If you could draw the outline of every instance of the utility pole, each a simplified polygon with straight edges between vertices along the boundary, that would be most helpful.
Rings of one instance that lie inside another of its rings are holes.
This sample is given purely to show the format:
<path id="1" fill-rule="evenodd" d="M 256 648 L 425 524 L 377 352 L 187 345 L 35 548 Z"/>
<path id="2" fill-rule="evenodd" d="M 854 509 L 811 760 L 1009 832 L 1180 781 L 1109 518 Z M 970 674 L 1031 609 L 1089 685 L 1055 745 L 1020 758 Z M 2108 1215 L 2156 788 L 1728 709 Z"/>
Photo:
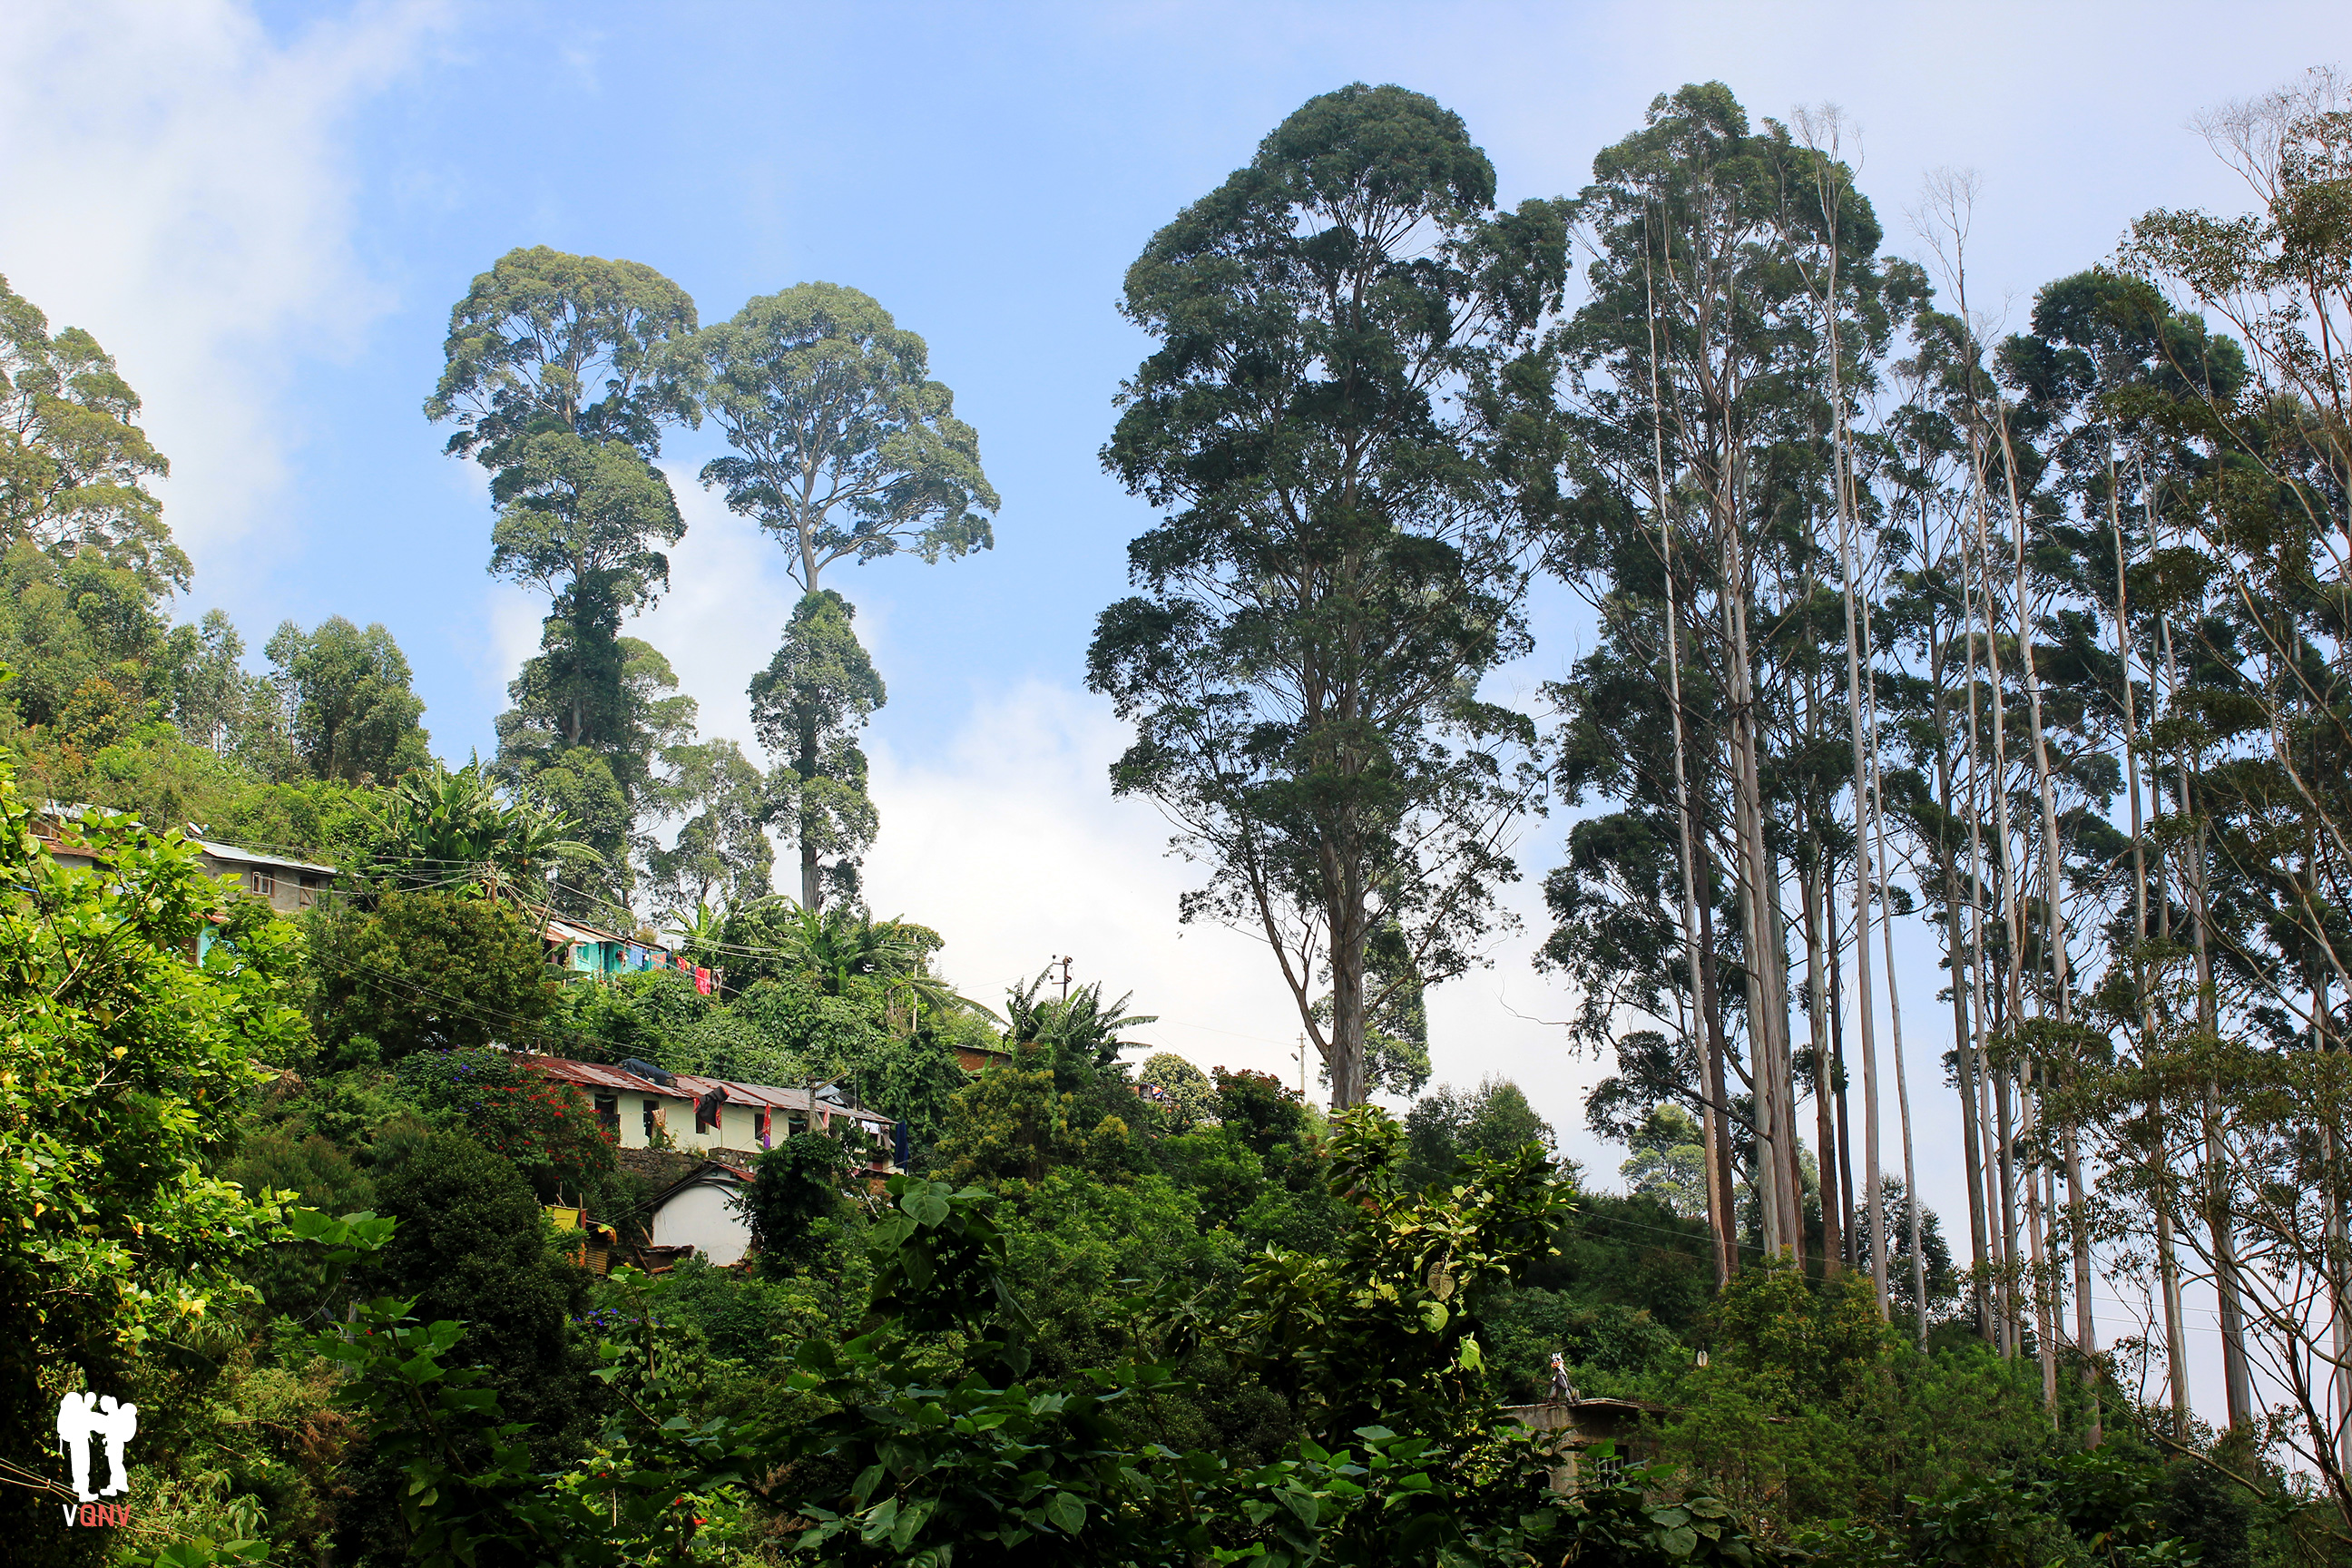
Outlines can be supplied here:
<path id="1" fill-rule="evenodd" d="M 1060 969 L 1061 999 L 1064 1003 L 1067 1002 L 1070 984 L 1070 972 L 1073 960 L 1069 955 L 1055 955 L 1049 961 L 1047 971 L 1049 975 L 1057 965 Z"/>
<path id="2" fill-rule="evenodd" d="M 1307 1047 L 1306 1037 L 1302 1030 L 1297 1037 L 1297 1044 L 1294 1054 L 1298 1063 L 1299 1081 L 1299 1092 L 1302 1101 L 1305 1098 L 1306 1090 L 1305 1068 Z"/>

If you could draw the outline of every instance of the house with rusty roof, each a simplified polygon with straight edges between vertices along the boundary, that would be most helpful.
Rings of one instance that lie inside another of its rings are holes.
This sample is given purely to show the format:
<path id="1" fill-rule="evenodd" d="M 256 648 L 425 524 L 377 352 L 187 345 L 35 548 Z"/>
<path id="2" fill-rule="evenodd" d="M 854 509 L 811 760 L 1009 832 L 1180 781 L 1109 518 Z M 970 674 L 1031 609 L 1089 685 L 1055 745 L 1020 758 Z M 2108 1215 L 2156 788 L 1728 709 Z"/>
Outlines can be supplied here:
<path id="1" fill-rule="evenodd" d="M 571 1085 L 586 1097 L 618 1146 L 623 1165 L 667 1183 L 645 1206 L 651 1247 L 656 1254 L 688 1247 L 719 1267 L 740 1262 L 751 1248 L 751 1226 L 740 1205 L 758 1152 L 807 1130 L 832 1132 L 862 1158 L 867 1181 L 897 1171 L 897 1126 L 891 1118 L 845 1101 L 831 1088 L 791 1089 L 668 1071 L 635 1058 L 618 1066 L 518 1053 L 517 1065 L 552 1080 Z"/>
<path id="2" fill-rule="evenodd" d="M 712 1156 L 731 1152 L 748 1158 L 795 1134 L 807 1131 L 831 1131 L 868 1157 L 869 1169 L 885 1173 L 895 1168 L 894 1119 L 845 1101 L 832 1089 L 782 1088 L 670 1071 L 635 1059 L 617 1066 L 518 1053 L 517 1064 L 544 1077 L 573 1086 L 587 1098 L 621 1150 L 669 1149 Z"/>

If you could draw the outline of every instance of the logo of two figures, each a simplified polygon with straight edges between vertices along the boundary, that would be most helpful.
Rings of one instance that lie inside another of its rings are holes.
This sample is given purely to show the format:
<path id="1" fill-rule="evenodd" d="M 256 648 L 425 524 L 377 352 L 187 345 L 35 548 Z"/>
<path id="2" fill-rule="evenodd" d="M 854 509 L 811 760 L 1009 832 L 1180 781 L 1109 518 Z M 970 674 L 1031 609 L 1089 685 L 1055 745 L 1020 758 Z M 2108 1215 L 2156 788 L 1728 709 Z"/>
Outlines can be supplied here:
<path id="1" fill-rule="evenodd" d="M 67 1394 L 59 1404 L 57 1426 L 58 1440 L 69 1462 L 75 1493 L 86 1504 L 129 1489 L 124 1449 L 138 1430 L 138 1406 L 88 1391 Z M 109 1483 L 100 1490 L 91 1490 L 93 1438 L 103 1440 Z"/>

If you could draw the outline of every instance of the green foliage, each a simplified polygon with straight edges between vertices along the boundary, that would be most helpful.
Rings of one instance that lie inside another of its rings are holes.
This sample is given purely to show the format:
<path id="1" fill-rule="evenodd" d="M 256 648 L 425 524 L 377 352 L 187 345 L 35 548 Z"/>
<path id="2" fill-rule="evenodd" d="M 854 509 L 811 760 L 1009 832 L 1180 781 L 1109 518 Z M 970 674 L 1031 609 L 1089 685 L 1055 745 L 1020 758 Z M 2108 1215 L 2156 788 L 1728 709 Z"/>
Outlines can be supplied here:
<path id="1" fill-rule="evenodd" d="M 509 251 L 452 309 L 443 377 L 424 407 L 429 419 L 457 423 L 446 450 L 473 457 L 492 472 L 491 499 L 499 509 L 489 568 L 492 574 L 537 587 L 551 599 L 541 649 L 509 687 L 515 707 L 499 720 L 502 766 L 573 822 L 602 860 L 575 862 L 563 907 L 588 915 L 598 900 L 625 897 L 637 795 L 648 784 L 654 753 L 691 733 L 692 700 L 661 695 L 677 685 L 665 659 L 641 642 L 620 635 L 625 616 L 654 603 L 669 580 L 667 554 L 686 528 L 666 479 L 653 465 L 665 423 L 692 415 L 691 396 L 668 369 L 662 345 L 694 330 L 692 300 L 649 267 L 536 247 Z"/>
<path id="2" fill-rule="evenodd" d="M 792 798 L 779 802 L 782 819 L 792 822 L 802 866 L 801 904 L 814 911 L 829 895 L 853 901 L 857 889 L 856 867 L 878 830 L 878 816 L 866 790 L 866 763 L 855 736 L 887 700 L 884 685 L 853 629 L 854 606 L 832 589 L 806 593 L 796 605 L 769 668 L 754 676 L 749 687 L 755 727 L 762 743 L 790 764 Z"/>
<path id="3" fill-rule="evenodd" d="M 1499 1380 L 1515 1401 L 1528 1402 L 1549 1396 L 1549 1355 L 1560 1352 L 1578 1390 L 1584 1394 L 1654 1399 L 1673 1393 L 1692 1357 L 1676 1334 L 1645 1310 L 1612 1302 L 1595 1303 L 1569 1291 L 1525 1286 L 1500 1296 L 1490 1310 L 1489 1352 Z"/>
<path id="4" fill-rule="evenodd" d="M 550 908 L 602 925 L 614 920 L 634 888 L 634 863 L 631 856 L 635 806 L 611 757 L 587 746 L 541 745 L 506 725 L 501 718 L 501 753 L 496 768 L 503 781 L 550 815 L 566 821 L 576 838 L 549 858 L 542 896 Z"/>
<path id="5" fill-rule="evenodd" d="M 1546 1152 L 1532 1143 L 1498 1157 L 1471 1152 L 1453 1190 L 1416 1189 L 1402 1184 L 1405 1132 L 1384 1116 L 1362 1110 L 1339 1118 L 1331 1142 L 1328 1180 L 1333 1193 L 1359 1212 L 1337 1247 L 1322 1256 L 1270 1253 L 1252 1268 L 1248 1287 L 1254 1310 L 1239 1321 L 1244 1361 L 1297 1401 L 1309 1430 L 1328 1443 L 1370 1421 L 1402 1422 L 1420 1431 L 1445 1431 L 1488 1385 L 1486 1354 L 1475 1331 L 1486 1296 L 1552 1252 L 1554 1233 L 1572 1207 L 1567 1185 L 1553 1177 Z"/>
<path id="6" fill-rule="evenodd" d="M 1765 1391 L 1768 1401 L 1785 1410 L 1823 1402 L 1866 1397 L 1872 1384 L 1882 1380 L 1891 1354 L 1886 1325 L 1879 1318 L 1866 1277 L 1843 1271 L 1816 1285 L 1784 1259 L 1763 1259 L 1739 1269 L 1718 1297 L 1715 1313 L 1723 1367 Z"/>
<path id="7" fill-rule="evenodd" d="M 9 1157 L 0 1161 L 0 1449 L 24 1456 L 47 1449 L 56 1395 L 87 1377 L 104 1379 L 149 1345 L 174 1340 L 210 1311 L 249 1294 L 231 1270 L 278 1231 L 278 1194 L 244 1191 L 225 1178 L 243 1109 L 261 1083 L 301 1051 L 301 1019 L 288 997 L 297 956 L 292 931 L 248 904 L 226 910 L 190 845 L 99 814 L 84 817 L 79 831 L 96 864 L 85 869 L 59 866 L 36 838 L 10 769 L 0 766 L 0 965 L 8 979 L 0 991 L 0 1143 Z M 4 1509 L 11 1531 L 55 1528 L 45 1500 L 10 1487 Z M 214 924 L 221 936 L 202 968 L 191 960 L 199 932 Z"/>
<path id="8" fill-rule="evenodd" d="M 604 1184 L 614 1169 L 614 1139 L 577 1089 L 526 1069 L 504 1050 L 455 1048 L 416 1051 L 400 1059 L 394 1077 L 402 1089 L 441 1124 L 462 1132 L 507 1162 L 530 1181 L 542 1202 L 559 1202 L 566 1193 L 577 1197 Z"/>
<path id="9" fill-rule="evenodd" d="M 382 893 L 368 910 L 351 905 L 317 909 L 306 921 L 317 980 L 311 1000 L 311 1020 L 320 1043 L 336 1065 L 390 1063 L 418 1050 L 520 1042 L 533 1037 L 551 1009 L 553 983 L 546 977 L 542 943 L 532 925 L 509 904 L 460 892 L 426 890 Z"/>
<path id="10" fill-rule="evenodd" d="M 670 847 L 651 849 L 647 858 L 653 891 L 675 910 L 747 904 L 770 893 L 774 853 L 766 831 L 774 812 L 774 785 L 733 742 L 722 739 L 702 743 L 666 746 L 661 754 L 666 773 L 658 787 L 659 803 L 670 814 L 683 818 Z"/>
<path id="11" fill-rule="evenodd" d="M 1043 972 L 1031 983 L 1008 988 L 1006 1003 L 1006 1043 L 1013 1047 L 1017 1060 L 1027 1066 L 1049 1068 L 1062 1090 L 1074 1091 L 1089 1089 L 1112 1071 L 1121 1051 L 1139 1043 L 1118 1038 L 1122 1029 L 1157 1022 L 1156 1016 L 1127 1014 L 1132 992 L 1107 1005 L 1102 999 L 1100 983 L 1091 983 L 1063 997 L 1041 997 L 1050 974 Z"/>
<path id="12" fill-rule="evenodd" d="M 148 480 L 168 473 L 168 464 L 136 423 L 142 402 L 92 336 L 78 327 L 50 333 L 46 315 L 0 279 L 0 547 L 26 543 L 62 558 L 86 553 L 131 574 L 148 595 L 186 588 L 192 569 L 185 554 L 173 543 Z"/>
<path id="13" fill-rule="evenodd" d="M 1475 1153 L 1499 1158 L 1532 1143 L 1549 1158 L 1554 1147 L 1553 1129 L 1536 1113 L 1521 1089 L 1509 1079 L 1488 1078 L 1473 1092 L 1443 1086 L 1411 1107 L 1404 1121 L 1407 1152 L 1404 1179 L 1414 1186 L 1449 1180 L 1458 1163 Z"/>
<path id="14" fill-rule="evenodd" d="M 2198 1518 L 2182 1505 L 2196 1494 L 2181 1471 L 2169 1473 L 2138 1456 L 2066 1454 L 2026 1470 L 2004 1469 L 1948 1481 L 1930 1493 L 1908 1496 L 1902 1515 L 1882 1522 L 1838 1522 L 1800 1534 L 1799 1544 L 1827 1568 L 1907 1568 L 1911 1564 L 1949 1565 L 1953 1568 L 2174 1568 L 2192 1564 L 2219 1568 L 2195 1534 L 2210 1534 L 2243 1559 L 2246 1505 L 2233 1499 L 2220 1510 L 2224 1531 L 2213 1531 L 2214 1517 Z"/>
<path id="15" fill-rule="evenodd" d="M 451 313 L 444 374 L 424 409 L 429 419 L 456 421 L 446 449 L 454 456 L 471 455 L 501 478 L 530 437 L 553 425 L 589 438 L 622 440 L 649 456 L 657 451 L 662 423 L 688 412 L 688 404 L 657 353 L 663 343 L 695 329 L 692 300 L 654 269 L 639 263 L 570 255 L 537 246 L 510 251 L 477 279 Z"/>
<path id="16" fill-rule="evenodd" d="M 742 1205 L 764 1272 L 787 1274 L 801 1264 L 812 1227 L 842 1208 L 842 1186 L 852 1163 L 842 1142 L 820 1131 L 795 1134 L 761 1153 L 754 1163 L 754 1181 L 743 1196 Z"/>
<path id="17" fill-rule="evenodd" d="M 1118 1118 L 1102 1117 L 1088 1124 L 1073 1119 L 1082 1115 L 1076 1095 L 1061 1090 L 1051 1069 L 1028 1070 L 1007 1067 L 990 1069 L 957 1094 L 931 1156 L 931 1164 L 959 1183 L 1007 1178 L 1038 1182 L 1058 1165 L 1093 1163 L 1118 1170 L 1127 1151 L 1129 1129 Z"/>
<path id="18" fill-rule="evenodd" d="M 1261 1157 L 1289 1150 L 1308 1134 L 1314 1123 L 1312 1113 L 1300 1097 L 1270 1074 L 1246 1069 L 1230 1071 L 1221 1067 L 1213 1073 L 1217 1093 L 1217 1116 L 1225 1126 L 1237 1130 Z"/>
<path id="19" fill-rule="evenodd" d="M 1123 390 L 1105 465 L 1165 515 L 1129 550 L 1135 595 L 1103 611 L 1088 657 L 1088 681 L 1139 733 L 1111 773 L 1116 791 L 1160 800 L 1212 874 L 1182 910 L 1261 931 L 1281 945 L 1301 1016 L 1325 1046 L 1335 1106 L 1355 1105 L 1366 1095 L 1366 1027 L 1388 1005 L 1467 967 L 1511 867 L 1492 828 L 1527 805 L 1538 781 L 1521 761 L 1534 736 L 1527 717 L 1474 696 L 1481 674 L 1525 647 L 1519 506 L 1556 489 L 1551 368 L 1538 338 L 1567 280 L 1566 205 L 1535 200 L 1498 212 L 1493 168 L 1455 114 L 1402 88 L 1354 85 L 1310 100 L 1266 137 L 1252 162 L 1158 232 L 1127 275 L 1123 313 L 1159 343 Z M 1331 967 L 1328 1041 L 1304 977 Z M 1392 926 L 1396 951 L 1382 967 L 1370 944 Z"/>
<path id="20" fill-rule="evenodd" d="M 375 790 L 331 781 L 293 781 L 273 784 L 255 784 L 249 775 L 231 774 L 216 787 L 209 787 L 195 818 L 214 837 L 241 845 L 320 858 L 341 868 L 364 866 L 382 851 L 385 828 L 378 814 L 380 798 Z"/>
<path id="21" fill-rule="evenodd" d="M 731 319 L 703 330 L 681 344 L 677 360 L 735 450 L 705 465 L 702 483 L 722 486 L 729 509 L 757 521 L 792 551 L 791 570 L 806 593 L 816 593 L 824 567 L 845 557 L 864 562 L 911 551 L 929 563 L 992 546 L 988 513 L 1000 504 L 981 469 L 976 432 L 953 416 L 951 391 L 928 377 L 928 348 L 868 295 L 839 285 L 814 281 L 751 300 Z"/>
<path id="22" fill-rule="evenodd" d="M 1215 1090 L 1208 1076 L 1184 1058 L 1162 1051 L 1145 1059 L 1137 1071 L 1137 1082 L 1158 1091 L 1172 1129 L 1181 1132 L 1215 1116 Z"/>
<path id="23" fill-rule="evenodd" d="M 470 882 L 519 898 L 538 889 L 566 857 L 589 850 L 587 846 L 570 837 L 572 823 L 529 795 L 504 798 L 478 761 L 454 771 L 436 763 L 410 771 L 376 795 L 381 839 L 373 858 L 380 868 L 403 873 L 403 881 L 443 886 Z"/>
<path id="24" fill-rule="evenodd" d="M 0 582 L 7 591 L 0 605 L 0 653 L 15 674 L 5 696 L 19 723 L 47 731 L 52 744 L 86 755 L 121 740 L 147 719 L 146 700 L 168 694 L 162 667 L 167 640 L 156 592 L 134 572 L 110 564 L 100 553 L 55 555 L 22 540 L 0 553 Z"/>
<path id="25" fill-rule="evenodd" d="M 295 753 L 311 776 L 357 784 L 389 783 L 405 772 L 431 763 L 428 734 L 417 725 L 425 702 L 410 689 L 411 669 L 390 633 L 379 623 L 362 630 L 342 616 L 332 616 L 307 634 L 293 621 L 283 622 L 263 650 L 276 668 Z"/>
<path id="26" fill-rule="evenodd" d="M 1654 1199 L 1679 1217 L 1703 1220 L 1706 1215 L 1707 1176 L 1701 1129 L 1696 1121 L 1677 1105 L 1664 1103 L 1652 1106 L 1643 1123 L 1631 1141 L 1632 1155 L 1620 1168 L 1631 1193 Z"/>
<path id="27" fill-rule="evenodd" d="M 374 1178 L 378 1210 L 399 1224 L 398 1233 L 358 1270 L 352 1281 L 359 1289 L 415 1293 L 427 1311 L 471 1320 L 481 1326 L 481 1352 L 509 1370 L 508 1380 L 527 1406 L 566 1400 L 563 1380 L 550 1375 L 541 1386 L 530 1386 L 533 1368 L 551 1373 L 566 1353 L 566 1321 L 580 1309 L 586 1277 L 562 1258 L 542 1218 L 539 1199 L 515 1165 L 478 1139 L 453 1131 L 420 1132 L 380 1151 Z"/>

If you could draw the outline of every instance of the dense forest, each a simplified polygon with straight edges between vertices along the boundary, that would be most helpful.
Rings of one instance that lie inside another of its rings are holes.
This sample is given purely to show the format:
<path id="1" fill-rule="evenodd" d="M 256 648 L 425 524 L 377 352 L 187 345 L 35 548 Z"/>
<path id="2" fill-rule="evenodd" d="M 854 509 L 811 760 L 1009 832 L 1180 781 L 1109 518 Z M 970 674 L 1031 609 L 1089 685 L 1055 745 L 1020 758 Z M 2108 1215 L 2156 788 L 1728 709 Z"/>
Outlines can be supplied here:
<path id="1" fill-rule="evenodd" d="M 938 931 L 867 908 L 858 871 L 881 830 L 859 738 L 887 696 L 834 567 L 990 549 L 1000 500 L 921 338 L 855 288 L 802 282 L 705 326 L 687 292 L 644 263 L 518 247 L 457 300 L 425 420 L 488 479 L 490 573 L 547 601 L 490 757 L 436 758 L 405 658 L 384 626 L 289 618 L 254 656 L 226 616 L 185 616 L 194 569 L 163 521 L 139 399 L 99 342 L 0 285 L 0 849 L 12 889 L 0 918 L 0 1503 L 14 1561 L 68 1563 L 1177 1563 L 2319 1565 L 2352 1555 L 2352 1173 L 2347 1173 L 2352 767 L 2352 89 L 2325 70 L 2197 122 L 2250 193 L 2244 213 L 2157 210 L 2004 322 L 1969 272 L 1974 181 L 1935 176 L 1899 242 L 1855 182 L 1834 110 L 1756 120 L 1717 82 L 1663 94 L 1573 196 L 1498 205 L 1496 171 L 1454 113 L 1393 85 L 1313 98 L 1144 247 L 1121 306 L 1153 345 L 1106 416 L 1105 468 L 1154 510 L 1083 666 L 1134 735 L 1108 784 L 1161 807 L 1202 877 L 1176 913 L 1261 936 L 1322 1066 L 1328 1106 L 1262 1075 L 1139 1050 L 1140 999 L 1022 974 L 975 998 L 945 980 Z M 821 1130 L 783 1136 L 752 1161 L 745 1263 L 650 1259 L 647 1176 L 581 1095 L 534 1072 L 525 1053 L 853 1093 L 905 1128 L 893 1174 Z M 1582 1110 L 1625 1162 L 1581 1171 L 1513 1081 L 1434 1086 L 1425 994 L 1482 962 L 1528 821 L 1553 805 L 1569 820 L 1539 959 L 1579 999 L 1559 1045 L 1610 1064 Z M 749 690 L 761 756 L 698 732 L 696 701 L 630 622 L 665 595 L 685 521 L 659 458 L 665 436 L 708 420 L 728 443 L 698 480 L 777 539 L 800 596 Z M 138 1405 L 127 1514 L 85 1529 L 53 1462 L 59 1398 L 87 1388 Z M 1547 578 L 1584 598 L 1591 633 L 1533 709 L 1497 697 Z M 332 894 L 287 915 L 203 875 L 205 841 L 334 865 Z M 688 967 L 565 977 L 542 938 L 555 916 L 677 949 Z M 1914 1201 L 1930 1121 L 1964 1151 L 1966 1215 Z M 616 1233 L 604 1273 L 557 1210 Z M 1939 955 L 1937 994 L 1901 993 L 1919 943 Z M 2210 1346 L 2223 1404 L 2191 1408 Z"/>

